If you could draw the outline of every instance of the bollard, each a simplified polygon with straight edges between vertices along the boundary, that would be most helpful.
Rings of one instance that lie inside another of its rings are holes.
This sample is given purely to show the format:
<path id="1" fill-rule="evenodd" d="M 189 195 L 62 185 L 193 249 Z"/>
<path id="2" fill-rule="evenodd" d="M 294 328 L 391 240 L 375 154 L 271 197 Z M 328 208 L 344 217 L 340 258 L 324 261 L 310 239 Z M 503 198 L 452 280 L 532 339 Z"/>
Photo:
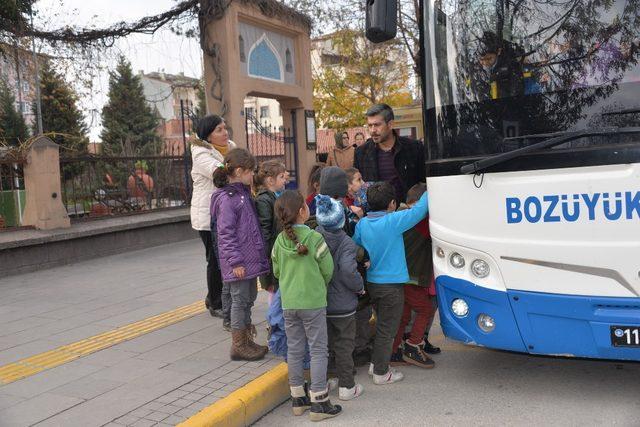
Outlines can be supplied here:
<path id="1" fill-rule="evenodd" d="M 59 156 L 59 146 L 44 135 L 35 140 L 29 149 L 27 156 L 27 162 L 24 168 L 24 179 L 26 194 L 26 203 L 22 225 L 33 226 L 38 229 L 45 230 L 70 227 L 70 220 L 63 205 L 61 195 L 61 180 Z"/>

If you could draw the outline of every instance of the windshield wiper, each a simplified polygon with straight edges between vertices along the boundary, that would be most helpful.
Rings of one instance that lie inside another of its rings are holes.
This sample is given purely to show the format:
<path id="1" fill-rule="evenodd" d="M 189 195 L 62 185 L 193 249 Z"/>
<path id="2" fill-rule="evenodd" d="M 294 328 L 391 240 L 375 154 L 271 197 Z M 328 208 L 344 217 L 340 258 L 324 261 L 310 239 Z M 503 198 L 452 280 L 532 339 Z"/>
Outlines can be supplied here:
<path id="1" fill-rule="evenodd" d="M 545 136 L 556 135 L 537 143 L 518 149 L 483 159 L 461 167 L 460 172 L 464 174 L 470 174 L 475 173 L 496 165 L 541 149 L 550 148 L 571 141 L 585 137 L 609 135 L 634 134 L 640 134 L 640 127 L 615 127 L 598 130 L 585 130 L 544 135 Z M 505 138 L 505 140 L 532 138 L 539 137 L 543 135 L 526 135 L 510 138 Z"/>

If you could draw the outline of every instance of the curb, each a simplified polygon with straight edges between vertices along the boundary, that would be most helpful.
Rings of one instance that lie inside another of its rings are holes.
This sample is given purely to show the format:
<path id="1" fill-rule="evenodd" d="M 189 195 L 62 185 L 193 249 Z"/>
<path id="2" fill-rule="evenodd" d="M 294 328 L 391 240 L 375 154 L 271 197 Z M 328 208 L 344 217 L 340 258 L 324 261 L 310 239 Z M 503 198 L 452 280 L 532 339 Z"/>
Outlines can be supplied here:
<path id="1" fill-rule="evenodd" d="M 180 427 L 206 427 L 219 426 L 230 427 L 250 425 L 282 403 L 290 397 L 287 364 L 281 363 L 269 371 L 240 388 L 221 400 L 205 408 L 198 413 L 178 425 Z"/>

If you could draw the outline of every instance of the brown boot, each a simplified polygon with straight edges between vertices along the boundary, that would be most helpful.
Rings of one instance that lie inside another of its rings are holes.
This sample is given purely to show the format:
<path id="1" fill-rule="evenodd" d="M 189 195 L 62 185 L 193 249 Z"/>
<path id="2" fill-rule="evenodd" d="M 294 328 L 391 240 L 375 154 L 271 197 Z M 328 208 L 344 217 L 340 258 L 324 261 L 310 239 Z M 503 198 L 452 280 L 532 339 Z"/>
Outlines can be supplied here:
<path id="1" fill-rule="evenodd" d="M 262 354 L 262 357 L 268 353 L 268 347 L 260 345 L 254 342 L 253 338 L 257 335 L 255 332 L 255 326 L 250 325 L 245 328 L 246 337 L 248 345 L 254 349 Z"/>
<path id="2" fill-rule="evenodd" d="M 246 332 L 246 329 L 232 329 L 232 345 L 230 353 L 231 360 L 240 360 L 253 361 L 262 359 L 265 354 L 249 345 Z"/>

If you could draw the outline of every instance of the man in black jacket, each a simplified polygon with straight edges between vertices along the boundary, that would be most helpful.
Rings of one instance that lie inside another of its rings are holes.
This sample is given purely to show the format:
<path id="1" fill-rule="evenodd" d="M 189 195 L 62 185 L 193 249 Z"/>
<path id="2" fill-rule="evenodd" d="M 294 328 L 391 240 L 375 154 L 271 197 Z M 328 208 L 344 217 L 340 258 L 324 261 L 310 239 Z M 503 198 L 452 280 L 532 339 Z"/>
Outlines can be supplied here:
<path id="1" fill-rule="evenodd" d="M 364 181 L 386 181 L 392 184 L 396 191 L 396 201 L 398 205 L 405 200 L 407 190 L 417 183 L 424 182 L 426 173 L 424 147 L 421 142 L 405 137 L 399 136 L 394 129 L 394 113 L 390 106 L 383 104 L 376 104 L 368 109 L 366 113 L 368 127 L 371 138 L 356 149 L 354 165 L 360 172 Z"/>

